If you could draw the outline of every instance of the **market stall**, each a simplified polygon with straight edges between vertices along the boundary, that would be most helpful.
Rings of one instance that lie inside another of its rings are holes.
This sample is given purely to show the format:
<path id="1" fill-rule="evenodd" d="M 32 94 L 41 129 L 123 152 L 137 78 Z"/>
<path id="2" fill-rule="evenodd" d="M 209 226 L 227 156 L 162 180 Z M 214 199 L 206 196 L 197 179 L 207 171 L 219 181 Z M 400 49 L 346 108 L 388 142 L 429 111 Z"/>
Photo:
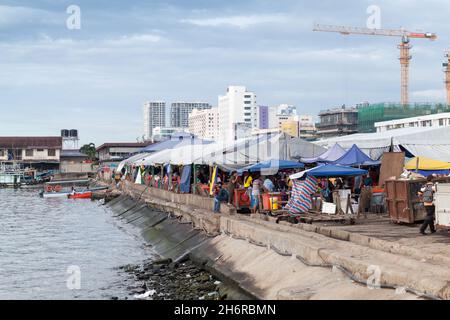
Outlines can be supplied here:
<path id="1" fill-rule="evenodd" d="M 424 157 L 415 157 L 407 162 L 405 165 L 405 169 L 416 172 L 426 177 L 427 176 L 433 174 L 444 174 L 448 175 L 450 172 L 450 163 L 438 160 L 436 160 Z"/>

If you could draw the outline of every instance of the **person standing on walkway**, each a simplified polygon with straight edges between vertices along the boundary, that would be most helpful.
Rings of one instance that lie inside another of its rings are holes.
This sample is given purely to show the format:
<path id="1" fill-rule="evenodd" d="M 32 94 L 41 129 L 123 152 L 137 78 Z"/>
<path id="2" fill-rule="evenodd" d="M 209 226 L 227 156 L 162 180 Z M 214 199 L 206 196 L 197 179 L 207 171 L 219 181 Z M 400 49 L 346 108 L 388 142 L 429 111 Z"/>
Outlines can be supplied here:
<path id="1" fill-rule="evenodd" d="M 260 176 L 256 176 L 252 183 L 251 202 L 251 212 L 253 213 L 260 212 L 260 200 L 261 196 L 262 182 L 259 177 Z"/>
<path id="2" fill-rule="evenodd" d="M 238 175 L 236 171 L 233 171 L 231 174 L 230 179 L 228 185 L 228 193 L 229 197 L 228 202 L 231 206 L 232 205 L 234 200 L 234 190 L 238 188 L 238 179 L 239 179 Z"/>
<path id="3" fill-rule="evenodd" d="M 368 173 L 367 175 L 362 182 L 361 191 L 359 198 L 358 208 L 358 212 L 357 217 L 361 217 L 360 216 L 362 213 L 366 219 L 368 210 L 369 212 L 372 195 L 372 190 L 373 180 Z"/>
<path id="4" fill-rule="evenodd" d="M 249 173 L 250 172 L 246 171 L 243 174 L 243 178 L 244 188 L 246 189 L 252 187 L 253 178 L 252 177 Z"/>
<path id="5" fill-rule="evenodd" d="M 430 175 L 427 178 L 427 183 L 423 186 L 418 194 L 422 197 L 423 204 L 426 211 L 426 216 L 424 222 L 420 228 L 420 232 L 422 235 L 426 235 L 425 231 L 429 225 L 432 234 L 436 232 L 434 222 L 435 216 L 434 194 L 436 191 L 436 187 L 432 180 L 434 176 Z"/>

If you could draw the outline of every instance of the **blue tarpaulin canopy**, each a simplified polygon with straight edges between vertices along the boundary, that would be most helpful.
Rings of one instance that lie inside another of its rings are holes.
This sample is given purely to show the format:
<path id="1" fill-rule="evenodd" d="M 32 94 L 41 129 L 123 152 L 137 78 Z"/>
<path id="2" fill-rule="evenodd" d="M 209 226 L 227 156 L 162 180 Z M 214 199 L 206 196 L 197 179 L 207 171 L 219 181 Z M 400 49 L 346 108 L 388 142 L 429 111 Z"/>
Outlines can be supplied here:
<path id="1" fill-rule="evenodd" d="M 191 171 L 191 167 L 189 164 L 188 166 L 184 166 L 182 172 L 180 183 L 180 192 L 183 193 L 189 193 L 190 191 L 190 183 Z"/>
<path id="2" fill-rule="evenodd" d="M 330 164 L 326 164 L 294 174 L 290 176 L 290 179 L 297 179 L 302 178 L 305 174 L 316 177 L 333 177 L 352 176 L 356 176 L 363 175 L 367 174 L 367 170 L 364 170 L 346 166 L 336 165 Z"/>
<path id="3" fill-rule="evenodd" d="M 304 164 L 298 162 L 286 160 L 271 159 L 271 160 L 266 161 L 257 163 L 243 168 L 237 171 L 241 173 L 245 171 L 253 172 L 258 171 L 272 171 L 275 173 L 279 170 L 287 169 L 304 168 Z"/>
<path id="4" fill-rule="evenodd" d="M 317 163 L 315 162 L 327 163 L 335 161 L 343 156 L 346 152 L 346 150 L 336 143 L 334 146 L 329 149 L 319 156 L 318 157 L 310 158 L 301 158 L 302 163 Z"/>
<path id="5" fill-rule="evenodd" d="M 356 144 L 352 144 L 354 145 L 341 157 L 335 161 L 331 163 L 346 166 L 370 165 L 379 165 L 381 161 L 375 161 L 373 160 L 358 148 Z"/>

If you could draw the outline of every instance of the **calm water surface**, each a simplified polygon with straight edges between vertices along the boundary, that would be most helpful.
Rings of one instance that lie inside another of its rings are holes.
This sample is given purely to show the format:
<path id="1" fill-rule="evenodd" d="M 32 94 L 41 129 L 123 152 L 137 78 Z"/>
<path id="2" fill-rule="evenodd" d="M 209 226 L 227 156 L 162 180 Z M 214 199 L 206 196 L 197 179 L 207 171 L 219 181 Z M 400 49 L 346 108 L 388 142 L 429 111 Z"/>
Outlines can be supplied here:
<path id="1" fill-rule="evenodd" d="M 151 249 L 145 245 L 137 230 L 114 217 L 108 208 L 90 200 L 48 199 L 39 198 L 37 190 L 22 190 L 0 189 L 0 299 L 110 299 L 113 295 L 120 298 L 129 297 L 127 278 L 116 269 L 120 266 L 132 263 L 139 263 L 153 255 Z M 67 283 L 71 276 L 68 272 L 70 266 L 77 266 L 81 273 L 79 290 L 69 290 Z"/>

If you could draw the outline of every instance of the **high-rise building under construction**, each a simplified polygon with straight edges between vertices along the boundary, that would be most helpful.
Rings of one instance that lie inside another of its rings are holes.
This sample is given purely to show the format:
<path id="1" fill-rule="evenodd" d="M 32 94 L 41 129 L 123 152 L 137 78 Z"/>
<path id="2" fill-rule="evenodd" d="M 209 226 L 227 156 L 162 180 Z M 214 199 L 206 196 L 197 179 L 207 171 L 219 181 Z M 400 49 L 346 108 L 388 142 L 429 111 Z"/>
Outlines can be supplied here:
<path id="1" fill-rule="evenodd" d="M 376 131 L 374 124 L 377 122 L 421 116 L 446 112 L 450 112 L 450 107 L 443 103 L 419 103 L 404 105 L 396 103 L 379 103 L 375 104 L 363 104 L 357 105 L 358 115 L 358 132 L 363 133 L 368 133 Z"/>

